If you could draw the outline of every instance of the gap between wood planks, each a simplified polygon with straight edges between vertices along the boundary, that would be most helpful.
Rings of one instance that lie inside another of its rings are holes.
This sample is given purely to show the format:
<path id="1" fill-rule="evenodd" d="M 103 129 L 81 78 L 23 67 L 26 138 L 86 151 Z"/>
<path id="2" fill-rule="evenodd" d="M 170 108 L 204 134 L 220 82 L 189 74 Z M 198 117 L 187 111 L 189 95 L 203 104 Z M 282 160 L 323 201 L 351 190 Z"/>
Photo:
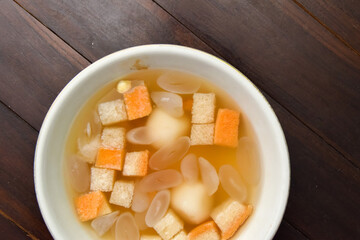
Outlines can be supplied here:
<path id="1" fill-rule="evenodd" d="M 300 119 L 292 112 L 281 104 L 275 97 L 270 95 L 266 90 L 260 89 L 268 94 L 271 98 L 303 124 L 312 132 L 317 135 L 332 148 L 346 159 L 356 168 L 358 168 L 347 156 L 332 145 L 331 141 L 321 136 L 321 134 L 315 131 L 304 122 Z M 354 51 L 360 56 L 360 54 L 354 49 L 334 31 L 329 28 L 304 7 L 295 0 L 293 0 L 299 7 L 312 17 L 320 24 L 328 30 L 332 34 L 336 36 L 341 42 Z M 43 25 L 57 37 L 87 61 L 90 63 L 92 62 L 74 48 L 71 45 L 50 29 L 38 19 L 23 7 L 15 0 L 13 1 L 30 15 L 30 16 Z M 206 41 L 198 37 L 197 35 L 170 13 L 154 0 L 152 1 L 165 12 L 174 19 L 181 25 L 213 50 L 220 56 L 224 58 L 217 50 L 209 46 Z M 37 239 L 25 230 L 21 225 L 17 224 L 14 220 L 10 218 L 4 213 L 0 209 L 0 214 L 4 216 L 7 219 L 13 222 L 20 228 L 28 234 L 32 239 Z M 0 101 L 2 105 L 3 104 L 13 112 L 17 116 L 25 122 L 32 128 L 38 132 L 39 131 L 35 128 L 20 116 L 12 109 L 4 103 Z M 285 219 L 283 220 L 309 240 L 310 239 L 308 236 Z"/>
<path id="2" fill-rule="evenodd" d="M 13 223 L 20 229 L 25 233 L 26 233 L 27 236 L 33 240 L 39 240 L 39 238 L 38 238 L 33 235 L 23 227 L 19 224 L 13 219 L 10 217 L 0 209 L 0 215 L 2 216 L 9 221 Z"/>
<path id="3" fill-rule="evenodd" d="M 360 170 L 359 166 L 356 165 L 353 161 L 351 156 L 336 147 L 337 145 L 332 141 L 322 134 L 318 130 L 314 129 L 310 126 L 303 120 L 299 117 L 292 111 L 283 105 L 278 99 L 266 90 L 261 88 L 257 86 L 258 88 L 269 96 L 277 103 L 283 108 L 296 118 L 299 121 L 303 124 L 312 132 L 318 136 L 325 142 L 333 149 L 348 161 L 354 167 L 359 170 Z M 173 18 L 180 24 L 205 44 L 215 52 L 222 58 L 226 60 L 222 54 L 208 44 L 205 40 L 198 36 L 198 35 L 185 25 L 177 18 L 155 0 L 151 0 L 162 9 Z M 360 56 L 360 53 L 359 53 L 348 44 L 345 40 L 341 40 L 342 38 L 324 24 L 322 24 L 320 20 L 319 20 L 314 19 L 317 21 L 332 34 L 335 34 L 336 38 L 337 38 L 344 44 L 351 49 L 357 54 Z M 312 14 L 303 7 L 302 10 L 303 10 L 312 17 L 315 18 Z M 296 1 L 295 4 L 296 4 L 301 8 L 302 5 L 300 5 Z M 293 0 L 291 1 L 295 1 L 297 0 Z"/>
<path id="4" fill-rule="evenodd" d="M 292 0 L 293 2 L 309 15 L 314 19 L 322 26 L 333 35 L 346 46 L 353 51 L 359 56 L 360 56 L 360 52 L 359 52 L 354 48 L 343 38 L 337 33 L 329 27 L 317 17 L 307 9 L 300 3 L 296 0 Z"/>
<path id="5" fill-rule="evenodd" d="M 77 53 L 77 54 L 83 58 L 90 64 L 92 63 L 87 57 L 82 54 L 76 49 L 71 46 L 66 40 L 62 38 L 57 34 L 50 28 L 47 26 L 42 22 L 35 16 L 21 5 L 17 0 L 13 0 L 14 4 L 15 3 L 28 14 L 34 19 L 42 25 L 55 36 L 58 38 L 63 42 Z M 34 126 L 33 128 L 35 129 Z"/>
<path id="6" fill-rule="evenodd" d="M 36 129 L 36 128 L 23 118 L 9 106 L 6 104 L 0 99 L 0 104 L 4 105 L 7 108 L 19 118 L 22 120 L 29 126 L 34 130 L 37 132 L 38 132 L 40 131 Z"/>
<path id="7" fill-rule="evenodd" d="M 78 51 L 71 46 L 71 45 L 50 29 L 43 23 L 32 14 L 29 12 L 23 7 L 15 0 L 13 1 L 31 17 L 44 26 L 53 34 L 66 44 L 68 46 L 72 49 L 80 56 L 84 58 L 87 62 L 91 63 L 92 62 L 88 59 Z M 5 106 L 18 117 L 28 124 L 31 128 L 38 132 L 39 130 L 34 127 L 28 122 L 18 114 L 9 106 L 0 101 Z M 309 238 L 306 234 L 302 232 L 297 228 L 285 219 L 283 221 L 293 228 L 296 231 L 307 239 L 309 239 Z M 8 217 L 5 217 L 8 219 L 13 222 L 24 231 L 28 232 L 21 226 L 21 225 L 17 223 L 12 219 Z M 159 6 L 161 10 L 162 9 L 168 14 L 172 17 L 178 22 L 179 21 L 175 18 L 160 6 Z M 221 55 L 220 53 L 213 49 L 220 57 Z M 183 25 L 184 24 L 182 24 L 180 23 L 182 27 Z M 203 42 L 207 45 L 204 41 Z M 190 29 L 189 32 L 191 32 Z M 196 36 L 195 33 L 194 36 Z M 30 234 L 29 234 L 29 235 L 33 236 Z M 184 26 L 187 29 L 186 27 Z"/>
<path id="8" fill-rule="evenodd" d="M 257 86 L 258 88 L 269 96 L 277 103 L 286 110 L 298 120 L 303 124 L 312 132 L 319 136 L 323 140 L 333 149 L 337 152 L 347 160 L 348 160 L 353 167 L 360 170 L 360 167 L 356 165 L 352 159 L 352 157 L 341 149 L 342 148 L 338 149 L 337 144 L 330 139 L 325 136 L 319 131 L 313 128 L 303 120 L 299 117 L 292 111 L 283 105 L 278 99 L 278 98 L 269 93 L 268 91 Z M 153 2 L 161 9 L 165 12 L 196 37 L 220 56 L 221 58 L 226 60 L 222 54 L 208 44 L 205 40 L 201 38 L 194 32 L 185 25 L 160 4 L 155 0 L 150 0 Z M 33 18 L 48 29 L 52 33 L 82 57 L 89 63 L 93 63 L 82 54 L 69 43 L 62 38 L 42 22 L 35 16 L 21 5 L 17 0 L 12 0 L 25 11 Z M 341 40 L 342 38 L 319 20 L 316 20 L 316 17 L 312 14 L 296 0 L 292 0 L 304 11 L 312 17 L 324 27 L 333 34 L 335 34 L 336 38 L 348 47 L 355 51 L 360 57 L 360 54 L 348 44 L 345 40 Z"/>

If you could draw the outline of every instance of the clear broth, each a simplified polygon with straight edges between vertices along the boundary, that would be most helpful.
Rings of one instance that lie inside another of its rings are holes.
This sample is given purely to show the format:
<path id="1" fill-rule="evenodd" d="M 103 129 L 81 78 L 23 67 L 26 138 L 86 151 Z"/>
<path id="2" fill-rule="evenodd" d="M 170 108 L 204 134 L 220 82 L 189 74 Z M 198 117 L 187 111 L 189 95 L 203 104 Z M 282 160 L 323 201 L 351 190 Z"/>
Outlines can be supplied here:
<path id="1" fill-rule="evenodd" d="M 111 89 L 115 89 L 117 82 L 122 79 L 131 80 L 143 80 L 150 93 L 154 91 L 165 91 L 156 84 L 157 77 L 169 71 L 170 71 L 188 78 L 194 81 L 201 81 L 202 83 L 198 92 L 207 93 L 211 92 L 216 94 L 216 113 L 218 108 L 226 108 L 240 111 L 241 115 L 239 130 L 239 138 L 244 137 L 249 137 L 254 144 L 252 151 L 257 153 L 257 141 L 251 124 L 233 99 L 225 92 L 208 81 L 192 74 L 172 70 L 156 69 L 146 69 L 133 72 L 112 82 L 105 86 L 92 96 L 85 104 L 79 112 L 74 121 L 68 135 L 65 150 L 65 159 L 78 152 L 77 143 L 78 137 L 84 134 L 88 119 L 92 118 L 93 111 L 96 109 L 99 102 Z M 229 148 L 212 145 L 210 146 L 191 146 L 189 153 L 193 153 L 206 159 L 218 170 L 223 164 L 229 164 L 239 171 L 239 167 L 236 161 L 236 148 Z M 254 205 L 256 211 L 256 201 L 259 184 L 253 185 L 248 184 L 244 181 L 246 185 L 248 193 L 246 203 Z M 147 117 L 112 125 L 124 127 L 127 131 L 134 128 L 146 125 Z M 214 206 L 218 205 L 229 197 L 220 184 L 218 190 L 214 195 Z M 150 155 L 154 153 L 156 149 L 150 146 L 134 145 L 127 142 L 126 147 L 126 151 L 137 151 L 147 149 L 150 151 Z M 73 203 L 73 199 L 81 194 L 74 191 L 66 179 L 66 185 L 70 202 Z M 134 214 L 130 207 L 129 209 L 110 204 L 113 210 L 119 210 L 120 213 L 128 211 Z M 114 239 L 110 231 L 99 239 Z M 189 224 L 185 224 L 185 231 L 188 232 L 196 226 Z M 192 94 L 181 94 L 184 101 L 192 98 Z M 150 228 L 140 233 L 145 234 L 155 233 L 154 229 Z M 180 170 L 180 162 L 170 167 L 175 169 Z M 185 112 L 185 116 L 191 121 L 191 112 Z M 91 228 L 90 221 L 83 223 L 85 226 Z M 65 166 L 65 179 L 69 178 Z M 118 173 L 116 180 L 124 177 Z M 95 237 L 96 233 L 91 229 L 89 229 Z M 110 193 L 105 193 L 108 198 L 110 198 Z M 259 161 L 259 159 L 251 159 L 251 161 Z M 251 171 L 250 168 L 244 171 Z M 260 169 L 253 170 L 260 172 Z M 191 136 L 189 131 L 187 136 Z M 149 173 L 154 171 L 149 169 Z M 254 158 L 258 157 L 255 153 Z M 256 174 L 251 172 L 247 174 Z M 131 178 L 127 177 L 127 179 L 137 179 Z"/>

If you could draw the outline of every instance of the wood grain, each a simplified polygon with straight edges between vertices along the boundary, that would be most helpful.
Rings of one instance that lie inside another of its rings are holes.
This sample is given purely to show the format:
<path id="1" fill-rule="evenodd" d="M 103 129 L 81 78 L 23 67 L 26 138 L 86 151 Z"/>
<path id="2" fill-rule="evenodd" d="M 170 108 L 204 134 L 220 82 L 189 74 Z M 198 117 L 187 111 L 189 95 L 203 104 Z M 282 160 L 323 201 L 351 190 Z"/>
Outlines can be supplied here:
<path id="1" fill-rule="evenodd" d="M 40 213 L 36 199 L 34 188 L 33 173 L 33 159 L 37 135 L 36 131 L 2 104 L 0 104 L 0 128 L 4 130 L 0 136 L 0 183 L 0 210 L 33 235 L 40 239 L 52 239 L 44 223 Z"/>
<path id="2" fill-rule="evenodd" d="M 103 6 L 98 6 L 100 2 L 96 1 L 89 1 L 84 5 L 84 1 L 52 1 L 26 1 L 20 2 L 31 9 L 43 11 L 43 16 L 54 17 L 54 25 L 60 27 L 69 26 L 70 28 L 63 29 L 65 33 L 60 32 L 65 40 L 75 45 L 80 52 L 84 49 L 83 53 L 87 59 L 84 58 L 47 28 L 16 4 L 9 0 L 3 0 L 0 12 L 0 21 L 3 25 L 0 30 L 0 70 L 3 74 L 0 84 L 0 93 L 2 101 L 38 130 L 47 111 L 53 101 L 62 88 L 81 70 L 89 64 L 88 58 L 93 61 L 109 53 L 129 46 L 152 43 L 172 43 L 186 45 L 201 49 L 213 53 L 211 49 L 203 43 L 155 4 L 148 1 L 136 1 L 119 2 L 112 7 L 113 3 L 106 1 Z M 76 6 L 81 10 L 75 15 L 70 13 Z M 142 22 L 138 19 L 147 19 Z"/>
<path id="3" fill-rule="evenodd" d="M 278 239 L 291 240 L 307 240 L 308 238 L 289 224 L 287 222 L 283 221 L 279 227 L 279 228 L 276 234 L 273 239 L 278 240 Z"/>
<path id="4" fill-rule="evenodd" d="M 265 95 L 274 109 L 279 119 L 285 133 L 290 154 L 291 168 L 291 179 L 290 194 L 287 209 L 285 213 L 285 219 L 293 226 L 310 239 L 356 239 L 360 234 L 360 223 L 357 216 L 360 214 L 360 208 L 357 206 L 360 201 L 360 173 L 359 169 L 355 167 L 335 150 L 330 147 L 325 141 L 312 132 L 292 115 L 266 95 Z"/>
<path id="5" fill-rule="evenodd" d="M 11 240 L 28 239 L 30 240 L 31 238 L 23 231 L 12 222 L 0 214 L 0 235 L 2 239 Z"/>
<path id="6" fill-rule="evenodd" d="M 46 113 L 52 102 L 60 91 L 66 84 L 73 77 L 83 68 L 89 64 L 89 63 L 61 40 L 27 13 L 23 9 L 13 2 L 9 0 L 1 0 L 0 17 L 0 71 L 2 74 L 0 84 L 0 91 L 1 101 L 8 105 L 24 119 L 38 130 Z"/>
<path id="7" fill-rule="evenodd" d="M 123 0 L 119 1 L 75 0 L 67 0 L 63 1 L 51 0 L 16 0 L 20 5 L 26 9 L 44 24 L 77 50 L 85 57 L 91 61 L 94 61 L 104 56 L 124 48 L 146 44 L 161 43 L 178 44 L 197 48 L 212 53 L 214 52 L 206 45 L 154 3 L 148 0 Z"/>
<path id="8" fill-rule="evenodd" d="M 248 76 L 252 81 L 333 146 L 359 167 L 360 163 L 360 154 L 359 141 L 360 129 L 358 125 L 360 121 L 360 83 L 360 56 L 346 46 L 302 9 L 291 0 L 271 0 L 267 1 L 259 0 L 240 1 L 228 0 L 224 1 L 212 0 L 208 1 L 203 0 L 195 1 L 155 0 L 159 4 L 218 52 L 227 60 Z"/>
<path id="9" fill-rule="evenodd" d="M 315 0 L 317 1 L 309 0 L 295 0 L 295 2 L 299 3 L 303 8 L 310 12 L 313 17 L 327 28 L 341 40 L 345 42 L 346 44 L 360 55 L 360 2 L 356 0 Z"/>
<path id="10" fill-rule="evenodd" d="M 272 97 L 266 95 L 282 123 L 288 142 L 291 159 L 292 182 L 289 202 L 283 222 L 275 239 L 355 239 L 360 235 L 358 218 L 360 211 L 357 204 L 360 200 L 360 169 L 355 167 L 327 143 L 337 148 L 357 166 L 356 156 L 359 152 L 357 142 L 359 107 L 356 103 L 359 98 L 358 84 L 359 68 L 357 55 L 297 6 L 290 1 L 239 1 L 225 0 L 220 4 L 214 1 L 158 1 L 166 9 L 223 56 L 245 73 Z M 90 1 L 35 1 L 19 0 L 20 4 L 44 24 L 44 26 L 18 6 L 5 0 L 0 11 L 0 70 L 4 74 L 0 86 L 0 100 L 7 104 L 21 117 L 38 129 L 46 111 L 55 96 L 70 78 L 89 63 L 82 55 L 91 61 L 119 49 L 136 44 L 165 42 L 187 45 L 214 53 L 208 46 L 153 2 L 144 0 L 108 2 Z M 0 127 L 6 130 L 0 137 L 0 181 L 7 184 L 0 185 L 0 209 L 35 237 L 42 239 L 51 239 L 39 213 L 33 188 L 32 169 L 34 151 L 37 132 L 4 106 L 0 104 Z M 59 35 L 65 42 L 55 35 Z"/>

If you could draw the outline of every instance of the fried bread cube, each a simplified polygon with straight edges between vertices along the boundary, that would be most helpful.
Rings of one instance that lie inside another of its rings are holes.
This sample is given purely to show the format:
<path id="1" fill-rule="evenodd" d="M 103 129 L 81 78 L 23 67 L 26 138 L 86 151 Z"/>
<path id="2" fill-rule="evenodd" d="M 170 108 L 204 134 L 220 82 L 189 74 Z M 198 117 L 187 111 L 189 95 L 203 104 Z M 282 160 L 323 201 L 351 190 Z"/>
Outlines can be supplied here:
<path id="1" fill-rule="evenodd" d="M 119 149 L 124 149 L 125 147 L 125 143 L 126 137 L 125 128 L 117 127 L 108 127 L 104 128 L 101 136 L 102 146 L 106 148 Z"/>
<path id="2" fill-rule="evenodd" d="M 193 124 L 191 129 L 191 133 L 190 137 L 191 141 L 191 145 L 213 145 L 214 133 L 214 124 Z"/>
<path id="3" fill-rule="evenodd" d="M 223 146 L 232 147 L 237 147 L 238 143 L 238 132 L 240 117 L 240 113 L 237 111 L 232 110 L 228 109 L 219 109 L 218 112 L 216 121 L 215 125 L 214 144 Z"/>
<path id="4" fill-rule="evenodd" d="M 127 117 L 127 113 L 126 113 L 124 101 L 120 99 L 117 100 L 101 103 L 98 106 L 98 111 L 99 115 L 102 125 L 109 125 L 124 121 L 128 119 Z"/>
<path id="5" fill-rule="evenodd" d="M 154 227 L 155 231 L 165 240 L 169 240 L 173 237 L 183 229 L 184 225 L 183 221 L 177 216 L 173 210 L 169 209 L 165 216 L 156 223 Z"/>
<path id="6" fill-rule="evenodd" d="M 111 212 L 111 209 L 107 201 L 105 196 L 102 192 L 98 191 L 94 191 L 96 192 L 91 192 L 80 196 L 75 199 L 75 205 L 77 213 L 79 217 L 80 221 L 86 221 L 91 220 L 97 217 L 102 216 Z"/>
<path id="7" fill-rule="evenodd" d="M 134 188 L 135 184 L 134 181 L 126 180 L 119 180 L 115 182 L 112 193 L 111 194 L 109 202 L 116 205 L 122 206 L 126 208 L 130 208 L 132 201 L 134 192 Z"/>
<path id="8" fill-rule="evenodd" d="M 215 94 L 213 93 L 194 93 L 193 95 L 192 116 L 192 123 L 213 123 L 214 121 L 215 109 Z"/>
<path id="9" fill-rule="evenodd" d="M 132 120 L 140 118 L 147 116 L 151 113 L 152 109 L 152 107 L 150 97 L 148 90 L 146 86 L 141 86 L 141 85 L 135 87 L 129 91 L 125 93 L 124 92 L 124 97 L 125 105 L 129 121 L 130 120 Z"/>
<path id="10" fill-rule="evenodd" d="M 91 170 L 91 177 L 90 190 L 92 191 L 96 191 L 109 192 L 113 190 L 113 187 L 115 179 L 115 174 L 116 174 L 115 170 L 92 167 Z"/>
<path id="11" fill-rule="evenodd" d="M 214 221 L 208 221 L 198 226 L 189 232 L 188 237 L 189 240 L 219 240 L 221 239 L 220 232 L 217 226 Z"/>
<path id="12" fill-rule="evenodd" d="M 245 221 L 249 217 L 253 210 L 253 205 L 245 205 L 237 201 L 232 199 L 228 199 L 228 200 L 224 202 L 215 208 L 210 215 L 217 225 L 221 231 L 221 236 L 224 240 L 228 239 L 234 235 L 234 234 Z"/>
<path id="13" fill-rule="evenodd" d="M 117 170 L 121 171 L 123 167 L 123 163 L 124 159 L 125 151 L 124 149 L 114 149 L 100 148 L 98 151 L 97 157 L 95 165 L 96 167 Z"/>
<path id="14" fill-rule="evenodd" d="M 147 173 L 148 167 L 149 153 L 148 149 L 144 151 L 134 152 L 130 152 L 126 153 L 124 168 L 123 173 L 124 176 L 145 176 Z"/>

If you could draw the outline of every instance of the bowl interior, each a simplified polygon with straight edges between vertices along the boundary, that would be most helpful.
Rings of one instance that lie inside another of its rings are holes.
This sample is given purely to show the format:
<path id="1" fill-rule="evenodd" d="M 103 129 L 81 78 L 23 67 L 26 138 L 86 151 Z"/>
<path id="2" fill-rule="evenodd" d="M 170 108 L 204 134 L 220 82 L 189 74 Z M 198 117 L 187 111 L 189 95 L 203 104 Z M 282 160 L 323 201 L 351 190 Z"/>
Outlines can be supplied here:
<path id="1" fill-rule="evenodd" d="M 73 203 L 69 200 L 64 182 L 63 165 L 63 152 L 68 131 L 78 111 L 95 92 L 109 82 L 114 80 L 133 71 L 133 64 L 138 60 L 151 68 L 169 68 L 193 73 L 207 79 L 227 92 L 237 103 L 248 118 L 252 125 L 259 143 L 261 163 L 261 177 L 260 190 L 254 213 L 243 228 L 240 234 L 235 235 L 234 239 L 271 239 L 275 233 L 282 218 L 287 201 L 289 186 L 289 162 L 286 142 L 280 125 L 273 111 L 265 99 L 252 83 L 243 75 L 225 62 L 215 57 L 197 50 L 178 46 L 166 45 L 148 45 L 123 50 L 109 55 L 87 67 L 70 82 L 59 95 L 51 107 L 44 121 L 39 136 L 35 156 L 35 167 L 34 172 L 36 192 L 40 208 L 45 221 L 50 231 L 55 239 L 98 239 L 92 231 L 87 231 L 78 220 L 73 209 Z"/>

